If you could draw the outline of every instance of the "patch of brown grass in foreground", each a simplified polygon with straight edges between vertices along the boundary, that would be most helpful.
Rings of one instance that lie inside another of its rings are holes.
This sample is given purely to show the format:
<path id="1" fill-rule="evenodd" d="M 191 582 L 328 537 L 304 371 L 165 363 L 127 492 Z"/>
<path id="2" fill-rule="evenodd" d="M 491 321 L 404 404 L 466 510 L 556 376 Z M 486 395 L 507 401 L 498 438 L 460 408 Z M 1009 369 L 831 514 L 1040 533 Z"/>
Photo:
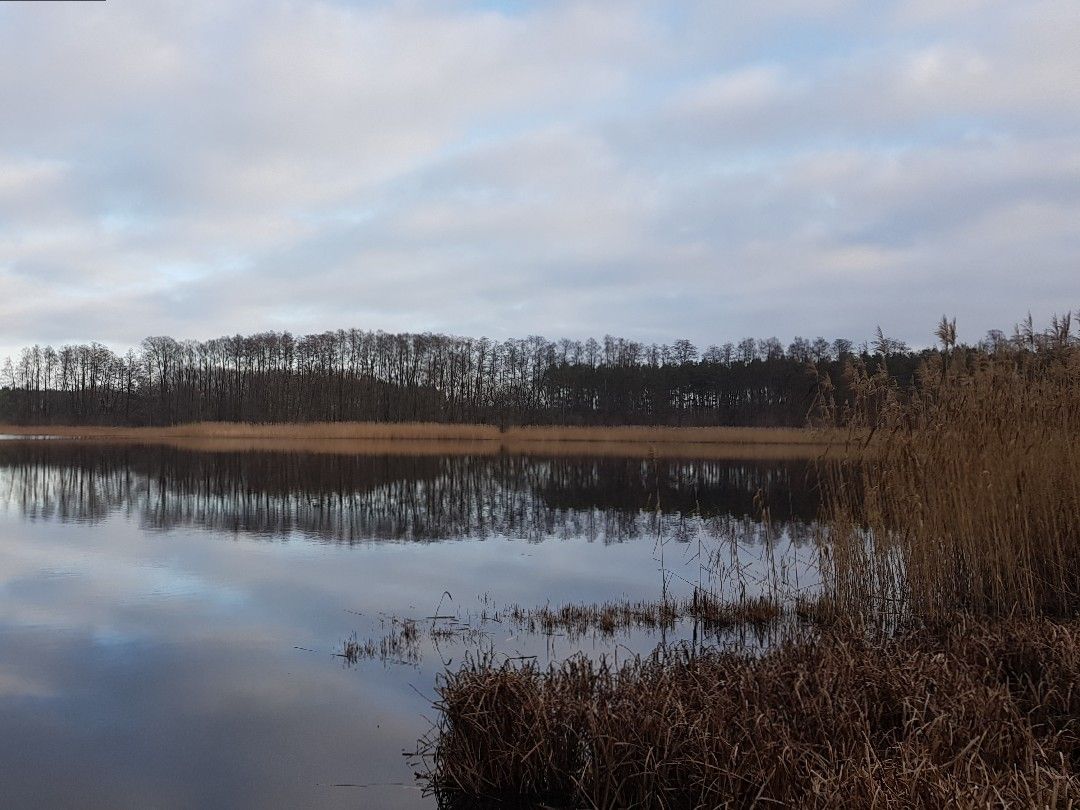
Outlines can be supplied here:
<path id="1" fill-rule="evenodd" d="M 874 644 L 851 632 L 832 632 L 816 639 L 787 642 L 757 656 L 744 653 L 671 651 L 616 668 L 579 657 L 546 672 L 529 662 L 500 665 L 484 659 L 447 676 L 439 689 L 440 725 L 418 751 L 428 769 L 417 776 L 445 807 L 505 806 L 686 808 L 751 806 L 918 808 L 963 807 L 1076 807 L 1080 801 L 1080 623 L 1011 620 L 993 623 L 966 620 L 949 629 L 916 631 Z"/>

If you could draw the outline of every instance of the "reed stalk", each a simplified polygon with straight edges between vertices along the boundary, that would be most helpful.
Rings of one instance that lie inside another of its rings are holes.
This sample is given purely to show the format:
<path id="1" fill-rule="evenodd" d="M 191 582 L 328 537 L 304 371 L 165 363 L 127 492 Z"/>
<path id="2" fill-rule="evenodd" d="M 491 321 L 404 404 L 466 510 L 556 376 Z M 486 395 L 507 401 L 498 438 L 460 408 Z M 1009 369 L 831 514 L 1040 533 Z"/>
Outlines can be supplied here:
<path id="1" fill-rule="evenodd" d="M 973 352 L 955 348 L 929 356 L 912 390 L 902 390 L 880 370 L 875 372 L 858 362 L 851 364 L 849 383 L 857 398 L 848 424 L 872 435 L 870 458 L 860 465 L 835 466 L 825 478 L 825 522 L 829 527 L 821 545 L 823 565 L 832 594 L 852 612 L 890 612 L 925 621 L 948 620 L 956 614 L 1072 617 L 1080 607 L 1080 347 L 1068 342 L 1034 351 Z"/>

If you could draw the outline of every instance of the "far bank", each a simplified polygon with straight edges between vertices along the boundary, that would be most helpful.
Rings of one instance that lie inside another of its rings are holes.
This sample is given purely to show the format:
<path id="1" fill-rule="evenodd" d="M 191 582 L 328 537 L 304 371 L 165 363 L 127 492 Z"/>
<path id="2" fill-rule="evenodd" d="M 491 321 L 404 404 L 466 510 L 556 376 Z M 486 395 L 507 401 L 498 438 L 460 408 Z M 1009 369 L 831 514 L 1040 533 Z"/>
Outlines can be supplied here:
<path id="1" fill-rule="evenodd" d="M 318 452 L 397 453 L 414 454 L 443 453 L 491 454 L 501 452 L 561 455 L 572 454 L 690 456 L 726 458 L 813 457 L 844 444 L 849 435 L 845 431 L 799 428 L 608 426 L 515 426 L 502 429 L 495 425 L 424 423 L 379 423 L 359 422 L 272 424 L 205 422 L 162 427 L 132 427 L 53 425 L 0 425 L 0 435 L 94 441 L 160 443 L 201 450 L 298 450 Z"/>

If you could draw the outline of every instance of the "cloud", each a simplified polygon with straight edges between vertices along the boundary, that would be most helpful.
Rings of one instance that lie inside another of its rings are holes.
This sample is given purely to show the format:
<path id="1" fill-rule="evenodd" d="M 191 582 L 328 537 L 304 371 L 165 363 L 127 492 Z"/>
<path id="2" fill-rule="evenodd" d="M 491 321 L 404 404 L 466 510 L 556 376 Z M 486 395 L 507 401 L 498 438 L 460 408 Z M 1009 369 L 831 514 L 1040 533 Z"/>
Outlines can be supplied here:
<path id="1" fill-rule="evenodd" d="M 0 92 L 6 115 L 0 134 L 0 356 L 24 343 L 99 339 L 121 348 L 152 332 L 195 338 L 275 327 L 300 331 L 351 326 L 509 336 L 536 332 L 554 337 L 614 333 L 660 342 L 687 336 L 705 345 L 759 333 L 867 336 L 879 322 L 913 343 L 924 342 L 941 309 L 957 314 L 969 340 L 1022 315 L 1080 304 L 1080 284 L 1071 268 L 1080 195 L 1080 22 L 1066 1 L 1040 0 L 1022 9 L 1000 2 L 896 2 L 874 14 L 854 2 L 768 4 L 721 12 L 713 3 L 567 2 L 536 4 L 196 1 L 188 4 L 22 5 L 0 9 Z"/>

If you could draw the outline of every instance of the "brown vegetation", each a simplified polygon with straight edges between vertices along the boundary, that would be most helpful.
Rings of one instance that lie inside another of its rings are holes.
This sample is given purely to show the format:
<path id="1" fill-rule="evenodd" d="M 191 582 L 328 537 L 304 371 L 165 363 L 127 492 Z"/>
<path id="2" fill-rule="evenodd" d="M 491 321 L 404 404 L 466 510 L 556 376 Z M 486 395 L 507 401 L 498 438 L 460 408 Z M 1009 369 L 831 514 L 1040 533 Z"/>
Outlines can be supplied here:
<path id="1" fill-rule="evenodd" d="M 821 551 L 822 593 L 794 603 L 795 615 L 813 620 L 815 629 L 757 654 L 667 649 L 618 669 L 579 658 L 546 672 L 529 663 L 507 667 L 483 660 L 447 676 L 442 686 L 438 732 L 420 748 L 429 769 L 420 776 L 445 804 L 474 806 L 503 801 L 598 807 L 798 806 L 803 807 L 1080 807 L 1080 479 L 1080 352 L 1066 317 L 1044 335 L 1018 329 L 1016 339 L 978 350 L 955 346 L 955 326 L 942 319 L 942 351 L 928 356 L 911 387 L 900 386 L 884 365 L 852 361 L 844 381 L 847 398 L 826 413 L 852 429 L 854 444 L 872 443 L 874 453 L 860 465 L 840 464 L 827 468 Z M 832 406 L 827 383 L 821 401 Z"/>
<path id="2" fill-rule="evenodd" d="M 408 422 L 396 423 L 363 422 L 262 424 L 223 422 L 203 422 L 163 427 L 55 426 L 0 425 L 0 433 L 12 435 L 43 435 L 73 438 L 96 437 L 154 439 L 270 439 L 412 441 L 455 440 L 509 442 L 602 442 L 664 444 L 797 444 L 820 445 L 844 439 L 844 435 L 833 432 L 794 428 L 602 426 L 585 427 L 569 426 L 519 426 L 502 429 L 493 425 Z"/>
<path id="3" fill-rule="evenodd" d="M 201 423 L 160 428 L 136 427 L 0 425 L 0 436 L 44 436 L 82 441 L 160 444 L 202 452 L 270 451 L 370 455 L 441 456 L 515 454 L 524 455 L 685 458 L 734 459 L 815 459 L 827 453 L 842 453 L 848 436 L 842 431 L 818 429 L 756 428 L 545 427 L 521 427 L 502 430 L 490 425 L 466 425 L 427 423 L 327 423 L 293 424 Z"/>
<path id="4" fill-rule="evenodd" d="M 547 672 L 528 662 L 510 666 L 483 659 L 449 675 L 440 688 L 441 727 L 419 750 L 430 769 L 418 776 L 445 806 L 503 806 L 687 808 L 706 807 L 1068 807 L 1080 804 L 1080 690 L 1080 625 L 1011 620 L 1000 624 L 966 622 L 940 633 L 924 629 L 877 645 L 846 632 L 782 645 L 761 656 L 728 652 L 669 651 L 616 668 L 579 657 Z"/>
<path id="5" fill-rule="evenodd" d="M 551 633 L 564 632 L 574 635 L 583 635 L 589 632 L 611 635 L 634 628 L 672 628 L 679 620 L 697 621 L 706 633 L 737 627 L 765 630 L 783 616 L 783 607 L 775 594 L 748 598 L 735 602 L 724 601 L 704 591 L 696 590 L 692 596 L 686 598 L 635 602 L 620 601 L 597 604 L 566 604 L 556 607 L 548 606 L 530 609 L 515 605 L 506 611 L 507 617 L 518 627 L 531 632 Z"/>
<path id="6" fill-rule="evenodd" d="M 917 386 L 908 392 L 856 362 L 850 371 L 858 405 L 850 420 L 856 426 L 875 430 L 873 458 L 853 469 L 834 471 L 826 487 L 826 517 L 833 527 L 822 548 L 832 594 L 855 614 L 864 609 L 927 620 L 946 619 L 957 611 L 991 614 L 1075 616 L 1080 607 L 1080 348 L 1065 336 L 1033 350 L 973 353 L 951 347 L 947 322 L 942 324 L 946 349 L 921 368 Z"/>
<path id="7" fill-rule="evenodd" d="M 420 622 L 414 619 L 388 616 L 379 620 L 384 632 L 378 637 L 362 640 L 355 633 L 344 641 L 340 652 L 334 654 L 345 660 L 346 665 L 353 666 L 362 661 L 378 661 L 384 664 L 418 665 L 422 662 L 425 640 L 435 647 L 444 642 L 460 642 L 476 646 L 488 637 L 486 617 L 475 624 L 448 616 L 428 617 L 430 621 Z"/>
<path id="8" fill-rule="evenodd" d="M 421 659 L 421 635 L 414 620 L 393 618 L 383 624 L 389 626 L 380 638 L 362 641 L 355 635 L 346 640 L 339 655 L 350 665 L 354 665 L 363 660 L 378 660 L 384 663 L 418 664 Z"/>
<path id="9" fill-rule="evenodd" d="M 503 610 L 486 608 L 478 614 L 454 614 L 430 616 L 423 620 L 385 615 L 379 620 L 383 631 L 378 637 L 362 640 L 354 634 L 345 640 L 338 655 L 351 666 L 368 659 L 388 663 L 416 665 L 422 660 L 424 641 L 436 646 L 443 642 L 461 642 L 474 647 L 489 638 L 491 625 L 497 624 L 517 632 L 551 635 L 562 634 L 575 638 L 591 633 L 606 637 L 625 634 L 634 629 L 671 630 L 681 621 L 695 622 L 695 637 L 735 630 L 763 633 L 777 628 L 784 617 L 813 621 L 818 616 L 809 604 L 798 614 L 786 611 L 774 594 L 748 598 L 735 603 L 723 601 L 705 591 L 696 591 L 690 598 L 635 602 L 615 601 L 598 604 L 566 604 L 556 607 L 525 608 L 515 604 Z"/>

